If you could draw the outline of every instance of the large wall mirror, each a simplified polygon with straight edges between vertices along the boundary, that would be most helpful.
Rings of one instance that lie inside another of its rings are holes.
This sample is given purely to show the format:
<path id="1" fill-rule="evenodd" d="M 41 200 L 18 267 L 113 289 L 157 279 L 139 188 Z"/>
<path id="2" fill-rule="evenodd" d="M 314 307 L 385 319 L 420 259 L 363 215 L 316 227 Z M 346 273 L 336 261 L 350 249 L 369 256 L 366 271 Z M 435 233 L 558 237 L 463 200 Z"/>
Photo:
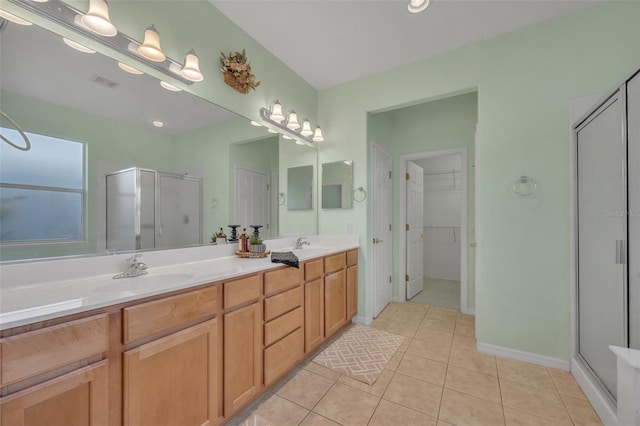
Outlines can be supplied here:
<path id="1" fill-rule="evenodd" d="M 341 161 L 322 164 L 322 209 L 347 209 L 352 207 L 353 179 L 353 161 L 349 160 Z"/>
<path id="2" fill-rule="evenodd" d="M 216 229 L 234 224 L 245 226 L 261 224 L 264 238 L 317 233 L 317 207 L 309 212 L 289 212 L 278 203 L 278 193 L 287 189 L 286 169 L 306 164 L 317 170 L 317 150 L 266 133 L 265 128 L 251 126 L 248 120 L 189 93 L 165 90 L 153 76 L 125 73 L 115 60 L 98 53 L 82 53 L 67 46 L 59 35 L 34 25 L 25 27 L 10 23 L 3 28 L 0 40 L 0 108 L 31 136 L 33 147 L 30 151 L 20 151 L 1 141 L 0 164 L 0 257 L 2 261 L 60 256 L 106 254 L 107 193 L 106 175 L 132 167 L 202 179 L 200 212 L 174 214 L 184 224 L 202 222 L 196 241 L 165 243 L 164 249 L 208 243 Z M 257 176 L 266 180 L 265 195 L 246 194 L 243 185 Z M 20 136 L 4 118 L 0 123 L 0 133 L 20 145 Z M 246 217 L 245 213 L 254 210 L 246 203 L 263 202 L 261 217 Z M 178 205 L 191 204 L 180 197 L 165 197 Z M 57 142 L 67 148 L 53 148 Z M 178 188 L 172 180 L 168 188 Z M 24 230 L 14 228 L 19 221 Z"/>

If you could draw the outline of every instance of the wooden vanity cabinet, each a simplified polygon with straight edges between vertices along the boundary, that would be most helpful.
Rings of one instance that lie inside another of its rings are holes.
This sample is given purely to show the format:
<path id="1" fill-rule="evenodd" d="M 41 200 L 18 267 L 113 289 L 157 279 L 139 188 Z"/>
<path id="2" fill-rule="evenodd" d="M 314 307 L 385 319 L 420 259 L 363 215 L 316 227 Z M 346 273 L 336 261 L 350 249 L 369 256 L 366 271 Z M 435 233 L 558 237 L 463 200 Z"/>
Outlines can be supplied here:
<path id="1" fill-rule="evenodd" d="M 346 274 L 345 270 L 346 264 L 346 252 L 324 257 L 324 263 L 325 274 L 324 281 L 324 306 L 325 328 L 325 337 L 328 338 L 345 325 L 347 320 L 346 307 Z"/>
<path id="2" fill-rule="evenodd" d="M 130 343 L 142 339 L 143 344 L 123 353 L 123 422 L 124 426 L 147 425 L 173 425 L 196 426 L 217 424 L 219 399 L 218 380 L 218 318 L 212 318 L 217 312 L 218 302 L 218 285 L 129 307 L 123 309 L 123 342 Z"/>
<path id="3" fill-rule="evenodd" d="M 304 295 L 305 311 L 305 353 L 309 353 L 315 349 L 325 340 L 324 327 L 324 259 L 318 259 L 306 262 L 304 263 L 305 274 Z"/>
<path id="4" fill-rule="evenodd" d="M 223 317 L 224 325 L 223 345 L 224 349 L 224 417 L 228 418 L 252 400 L 259 394 L 262 386 L 262 320 L 261 298 L 262 274 L 257 274 L 237 280 L 224 283 L 224 302 L 225 312 Z"/>
<path id="5" fill-rule="evenodd" d="M 357 250 L 352 250 L 347 252 L 346 289 L 346 299 L 347 321 L 351 321 L 357 314 L 358 306 L 358 278 L 357 255 Z"/>

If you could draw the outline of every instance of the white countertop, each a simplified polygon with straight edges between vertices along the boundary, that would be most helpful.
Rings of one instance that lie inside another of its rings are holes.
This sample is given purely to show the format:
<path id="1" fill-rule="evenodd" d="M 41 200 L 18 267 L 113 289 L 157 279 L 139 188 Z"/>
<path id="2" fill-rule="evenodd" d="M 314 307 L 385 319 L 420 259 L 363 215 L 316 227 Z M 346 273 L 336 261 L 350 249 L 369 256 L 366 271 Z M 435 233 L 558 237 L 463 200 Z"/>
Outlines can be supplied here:
<path id="1" fill-rule="evenodd" d="M 238 258 L 232 254 L 238 245 L 227 245 L 147 252 L 139 259 L 148 265 L 148 274 L 131 278 L 113 279 L 121 270 L 120 266 L 130 254 L 87 257 L 0 265 L 0 330 L 105 307 L 143 298 L 280 267 L 281 263 L 272 263 L 270 258 Z M 310 246 L 293 251 L 301 261 L 359 247 L 357 236 L 309 236 Z M 273 251 L 290 251 L 293 239 L 266 240 L 267 248 Z"/>

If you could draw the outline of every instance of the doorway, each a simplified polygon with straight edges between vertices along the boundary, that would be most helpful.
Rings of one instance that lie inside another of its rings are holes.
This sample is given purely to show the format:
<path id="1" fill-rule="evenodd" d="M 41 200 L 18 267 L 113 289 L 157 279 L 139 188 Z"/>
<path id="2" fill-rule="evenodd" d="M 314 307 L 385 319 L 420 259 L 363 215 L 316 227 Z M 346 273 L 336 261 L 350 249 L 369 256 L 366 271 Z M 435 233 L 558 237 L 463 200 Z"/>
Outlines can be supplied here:
<path id="1" fill-rule="evenodd" d="M 465 313 L 470 311 L 468 306 L 467 205 L 468 190 L 467 185 L 467 148 L 456 148 L 405 155 L 400 157 L 401 174 L 407 177 L 400 180 L 400 216 L 407 224 L 401 224 L 407 231 L 400 234 L 400 266 L 405 272 L 404 300 L 458 309 Z"/>
<path id="2" fill-rule="evenodd" d="M 270 173 L 265 171 L 254 170 L 242 167 L 236 167 L 236 205 L 235 216 L 236 224 L 241 225 L 240 228 L 249 228 L 250 225 L 262 225 L 260 232 L 261 238 L 266 239 L 271 238 L 270 215 Z"/>

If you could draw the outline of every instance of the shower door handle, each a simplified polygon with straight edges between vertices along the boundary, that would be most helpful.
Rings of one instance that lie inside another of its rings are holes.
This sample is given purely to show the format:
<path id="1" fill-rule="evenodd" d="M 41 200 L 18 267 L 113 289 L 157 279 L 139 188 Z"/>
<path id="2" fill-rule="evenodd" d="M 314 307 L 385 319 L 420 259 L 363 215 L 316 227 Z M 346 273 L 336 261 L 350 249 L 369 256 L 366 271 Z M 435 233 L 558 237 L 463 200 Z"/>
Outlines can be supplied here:
<path id="1" fill-rule="evenodd" d="M 624 240 L 616 240 L 616 264 L 625 264 L 625 244 Z"/>

